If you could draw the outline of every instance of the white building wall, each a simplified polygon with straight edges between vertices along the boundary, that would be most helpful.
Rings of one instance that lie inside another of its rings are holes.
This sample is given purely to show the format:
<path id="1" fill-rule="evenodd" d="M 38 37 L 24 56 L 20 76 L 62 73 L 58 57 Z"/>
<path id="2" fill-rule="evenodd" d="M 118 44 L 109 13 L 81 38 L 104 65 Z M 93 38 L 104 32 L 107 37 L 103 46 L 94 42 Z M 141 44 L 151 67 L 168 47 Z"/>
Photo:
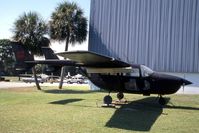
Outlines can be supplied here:
<path id="1" fill-rule="evenodd" d="M 137 63 L 140 64 L 144 64 L 157 71 L 170 72 L 199 72 L 199 0 L 91 0 L 90 24 L 89 43 L 89 50 L 118 58 L 124 61 Z"/>

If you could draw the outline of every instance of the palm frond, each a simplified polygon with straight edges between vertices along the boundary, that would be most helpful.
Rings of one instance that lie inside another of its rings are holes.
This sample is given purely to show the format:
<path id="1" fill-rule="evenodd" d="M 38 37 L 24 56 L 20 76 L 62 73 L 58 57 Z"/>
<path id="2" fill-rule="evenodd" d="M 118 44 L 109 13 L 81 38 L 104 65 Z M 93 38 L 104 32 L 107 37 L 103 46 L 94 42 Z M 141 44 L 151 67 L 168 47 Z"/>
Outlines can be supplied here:
<path id="1" fill-rule="evenodd" d="M 84 16 L 83 11 L 76 3 L 72 2 L 73 3 L 67 2 L 63 2 L 62 4 L 61 2 L 52 14 L 51 17 L 51 21 L 49 22 L 50 28 L 50 37 L 54 40 L 63 41 L 69 38 L 69 42 L 72 44 L 78 43 L 82 43 L 85 39 L 86 41 L 87 33 L 87 20 Z M 68 44 L 65 45 L 68 46 Z"/>
<path id="2" fill-rule="evenodd" d="M 16 20 L 14 24 L 14 28 L 13 32 L 14 34 L 13 39 L 17 41 L 22 43 L 26 48 L 34 54 L 38 55 L 42 54 L 41 49 L 42 46 L 49 46 L 50 42 L 44 35 L 48 33 L 48 29 L 47 25 L 38 14 L 39 13 L 33 12 L 27 12 L 29 13 L 24 13 Z"/>

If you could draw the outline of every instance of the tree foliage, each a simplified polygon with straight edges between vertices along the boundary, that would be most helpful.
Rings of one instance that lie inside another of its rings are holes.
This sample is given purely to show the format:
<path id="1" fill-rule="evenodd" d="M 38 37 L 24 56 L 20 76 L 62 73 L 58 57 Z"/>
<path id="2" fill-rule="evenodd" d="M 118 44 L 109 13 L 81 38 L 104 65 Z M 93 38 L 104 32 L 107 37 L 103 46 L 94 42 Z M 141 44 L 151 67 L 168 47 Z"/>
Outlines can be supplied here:
<path id="1" fill-rule="evenodd" d="M 68 49 L 68 45 L 69 43 L 74 44 L 78 42 L 78 43 L 82 43 L 85 39 L 86 41 L 87 31 L 87 19 L 83 16 L 83 12 L 82 10 L 77 4 L 68 2 L 62 2 L 64 3 L 60 3 L 51 16 L 51 21 L 49 22 L 50 28 L 50 35 L 51 39 L 56 40 L 62 41 L 66 41 L 66 45 L 65 50 L 66 52 Z"/>
<path id="2" fill-rule="evenodd" d="M 15 21 L 14 26 L 14 31 L 13 29 L 14 34 L 13 39 L 21 43 L 33 54 L 40 55 L 42 54 L 41 47 L 44 46 L 49 46 L 50 42 L 49 39 L 44 36 L 45 35 L 47 34 L 48 30 L 48 29 L 47 25 L 37 13 L 33 12 L 28 12 L 30 13 L 25 13 L 22 15 Z"/>
<path id="3" fill-rule="evenodd" d="M 13 68 L 14 66 L 13 67 L 14 63 L 13 65 L 14 61 L 13 56 L 11 43 L 13 43 L 9 40 L 7 39 L 3 39 L 1 40 L 0 41 L 0 65 L 1 63 L 0 69 L 3 71 L 8 71 L 8 70 Z"/>

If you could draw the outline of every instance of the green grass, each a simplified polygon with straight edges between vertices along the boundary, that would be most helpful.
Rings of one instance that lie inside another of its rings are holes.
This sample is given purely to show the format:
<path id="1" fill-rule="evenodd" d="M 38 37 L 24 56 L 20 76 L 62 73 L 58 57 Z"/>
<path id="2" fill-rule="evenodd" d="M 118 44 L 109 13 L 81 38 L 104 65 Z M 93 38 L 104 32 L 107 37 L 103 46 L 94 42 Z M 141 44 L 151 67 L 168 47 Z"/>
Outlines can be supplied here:
<path id="1" fill-rule="evenodd" d="M 125 94 L 130 104 L 119 106 L 116 108 L 102 108 L 101 106 L 103 97 L 108 93 L 102 92 L 95 92 L 89 91 L 87 87 L 77 86 L 72 86 L 70 87 L 65 87 L 62 91 L 52 87 L 43 87 L 43 91 L 38 91 L 34 88 L 14 89 L 0 90 L 0 132 L 4 133 L 17 132 L 33 132 L 37 133 L 39 132 L 46 133 L 50 132 L 79 133 L 97 132 L 101 133 L 114 132 L 155 132 L 160 133 L 164 132 L 189 133 L 193 132 L 194 133 L 199 132 L 199 95 L 172 95 L 167 98 L 168 104 L 163 108 L 157 104 L 156 97 L 144 97 L 140 95 Z M 114 100 L 116 94 L 112 93 Z"/>

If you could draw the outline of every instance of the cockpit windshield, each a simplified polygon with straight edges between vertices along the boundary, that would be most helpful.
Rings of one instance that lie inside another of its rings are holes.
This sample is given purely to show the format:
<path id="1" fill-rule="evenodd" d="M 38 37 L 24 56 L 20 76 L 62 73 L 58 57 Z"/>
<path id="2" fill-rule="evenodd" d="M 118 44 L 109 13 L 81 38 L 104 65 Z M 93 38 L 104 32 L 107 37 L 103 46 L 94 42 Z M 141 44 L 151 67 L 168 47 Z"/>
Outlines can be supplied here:
<path id="1" fill-rule="evenodd" d="M 139 66 L 141 67 L 141 73 L 143 77 L 147 77 L 151 75 L 153 72 L 154 74 L 154 71 L 147 67 L 143 65 Z"/>

